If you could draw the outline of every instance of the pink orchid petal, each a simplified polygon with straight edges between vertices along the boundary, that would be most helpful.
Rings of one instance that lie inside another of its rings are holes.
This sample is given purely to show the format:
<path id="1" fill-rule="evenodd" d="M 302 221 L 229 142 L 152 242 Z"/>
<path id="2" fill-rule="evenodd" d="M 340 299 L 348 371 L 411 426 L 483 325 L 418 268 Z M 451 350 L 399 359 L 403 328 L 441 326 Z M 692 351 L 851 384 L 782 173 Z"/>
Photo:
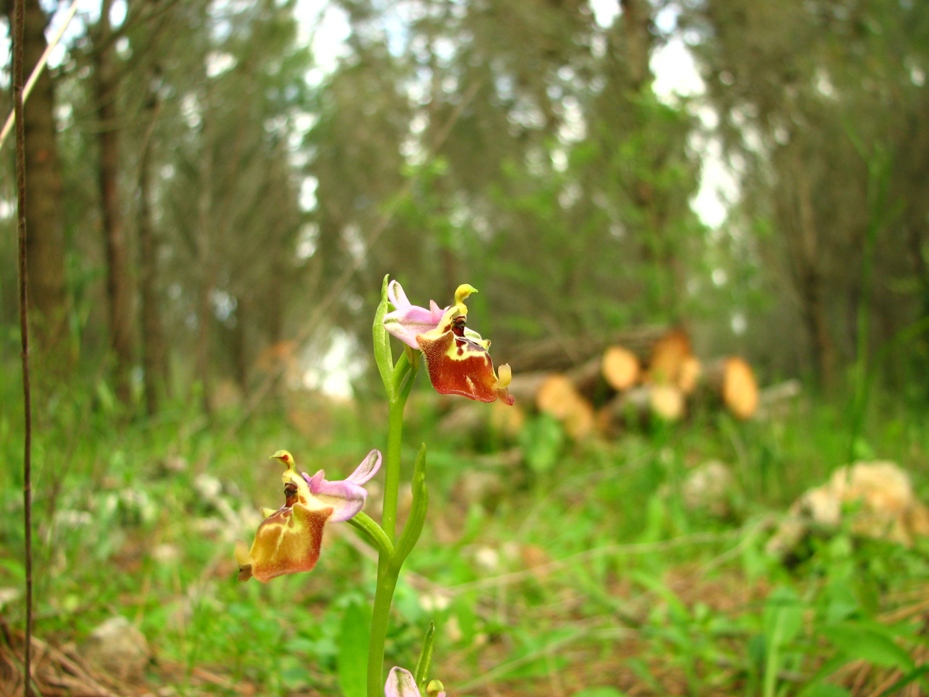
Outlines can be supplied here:
<path id="1" fill-rule="evenodd" d="M 362 509 L 368 492 L 361 486 L 347 480 L 341 480 L 329 481 L 324 478 L 324 471 L 320 470 L 312 477 L 303 475 L 309 485 L 310 492 L 319 504 L 332 508 L 332 515 L 329 522 L 343 522 L 354 516 Z"/>
<path id="2" fill-rule="evenodd" d="M 383 321 L 385 329 L 390 334 L 413 348 L 419 348 L 415 338 L 419 335 L 434 330 L 442 319 L 444 312 L 434 301 L 430 301 L 429 309 L 411 304 L 401 286 L 397 281 L 391 281 L 388 286 L 388 300 L 394 305 L 395 310 L 386 314 Z"/>
<path id="3" fill-rule="evenodd" d="M 381 452 L 375 449 L 369 453 L 350 476 L 344 480 L 327 481 L 324 477 L 324 470 L 319 470 L 314 476 L 303 475 L 309 486 L 310 492 L 319 503 L 332 508 L 333 512 L 330 522 L 342 522 L 351 518 L 362 509 L 368 492 L 361 486 L 373 477 L 378 471 L 382 461 Z"/>
<path id="4" fill-rule="evenodd" d="M 376 474 L 380 467 L 382 462 L 382 457 L 379 450 L 373 449 L 367 455 L 352 474 L 345 480 L 360 485 L 364 484 L 368 481 Z"/>
<path id="5" fill-rule="evenodd" d="M 400 283 L 395 280 L 391 280 L 388 285 L 387 296 L 390 303 L 393 304 L 396 309 L 401 310 L 412 306 L 412 304 L 408 299 Z"/>

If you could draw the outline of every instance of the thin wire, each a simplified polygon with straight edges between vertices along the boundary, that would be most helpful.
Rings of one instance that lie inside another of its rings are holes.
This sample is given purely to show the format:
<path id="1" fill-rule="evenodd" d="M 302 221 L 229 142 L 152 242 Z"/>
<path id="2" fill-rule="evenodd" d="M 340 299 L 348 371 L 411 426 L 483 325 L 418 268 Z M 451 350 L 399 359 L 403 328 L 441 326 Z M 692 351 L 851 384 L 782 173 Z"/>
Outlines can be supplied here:
<path id="1" fill-rule="evenodd" d="M 16 142 L 15 165 L 17 182 L 19 289 L 22 370 L 23 374 L 24 434 L 23 485 L 24 511 L 25 599 L 26 606 L 24 660 L 24 697 L 32 697 L 31 670 L 31 650 L 33 615 L 32 534 L 31 452 L 32 448 L 31 417 L 31 395 L 29 365 L 29 344 L 28 319 L 26 197 L 25 137 L 23 111 L 23 72 L 24 0 L 14 0 L 13 53 L 13 76 L 14 113 L 16 117 Z"/>

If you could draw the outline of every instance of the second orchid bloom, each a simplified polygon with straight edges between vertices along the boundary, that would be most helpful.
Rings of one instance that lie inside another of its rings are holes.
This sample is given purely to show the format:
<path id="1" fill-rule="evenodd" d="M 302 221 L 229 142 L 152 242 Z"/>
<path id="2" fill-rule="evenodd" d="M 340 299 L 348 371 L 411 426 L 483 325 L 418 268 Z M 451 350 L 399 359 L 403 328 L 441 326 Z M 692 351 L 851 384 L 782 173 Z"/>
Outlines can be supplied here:
<path id="1" fill-rule="evenodd" d="M 483 402 L 492 402 L 498 399 L 511 406 L 515 401 L 508 390 L 512 375 L 508 363 L 499 367 L 499 374 L 495 372 L 488 350 L 491 342 L 465 326 L 468 310 L 464 300 L 477 290 L 466 284 L 459 286 L 455 293 L 454 303 L 443 310 L 432 300 L 429 308 L 412 305 L 398 282 L 391 281 L 387 290 L 388 299 L 395 309 L 384 316 L 384 327 L 392 335 L 411 347 L 422 351 L 432 385 L 438 393 L 459 395 Z"/>
<path id="2" fill-rule="evenodd" d="M 287 450 L 280 450 L 270 457 L 283 463 L 286 468 L 282 476 L 286 504 L 277 510 L 262 509 L 265 518 L 259 527 L 250 550 L 241 540 L 236 546 L 236 556 L 239 566 L 239 579 L 244 581 L 252 577 L 264 582 L 281 575 L 312 570 L 319 557 L 324 529 L 327 523 L 345 521 L 356 515 L 363 507 L 367 494 L 363 485 L 374 476 L 380 467 L 382 456 L 378 450 L 372 450 L 346 480 L 327 481 L 322 469 L 313 476 L 297 472 L 293 456 Z"/>

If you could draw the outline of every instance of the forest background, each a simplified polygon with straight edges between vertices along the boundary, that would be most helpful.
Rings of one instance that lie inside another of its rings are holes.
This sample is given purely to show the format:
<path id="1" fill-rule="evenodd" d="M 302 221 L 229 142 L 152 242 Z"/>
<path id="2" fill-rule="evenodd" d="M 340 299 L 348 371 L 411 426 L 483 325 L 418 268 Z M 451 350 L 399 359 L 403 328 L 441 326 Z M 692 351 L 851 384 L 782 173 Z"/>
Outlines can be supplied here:
<path id="1" fill-rule="evenodd" d="M 582 0 L 334 0 L 320 7 L 291 0 L 191 1 L 86 2 L 30 97 L 26 109 L 28 272 L 41 487 L 36 491 L 46 571 L 73 563 L 54 555 L 53 521 L 65 510 L 103 511 L 90 492 L 117 491 L 164 467 L 187 485 L 207 473 L 227 475 L 283 446 L 348 458 L 381 430 L 369 350 L 371 321 L 385 273 L 401 281 L 414 302 L 448 304 L 458 283 L 475 285 L 471 317 L 501 363 L 524 346 L 551 338 L 606 337 L 626 327 L 686 325 L 702 355 L 742 354 L 765 385 L 796 377 L 804 386 L 803 408 L 785 424 L 692 423 L 629 436 L 655 469 L 635 485 L 655 500 L 674 460 L 684 467 L 700 454 L 739 459 L 745 504 L 736 526 L 768 507 L 783 506 L 807 484 L 857 457 L 892 457 L 908 468 L 923 491 L 929 474 L 925 420 L 929 383 L 929 4 L 904 0 L 630 0 L 592 5 Z M 4 528 L 0 542 L 18 559 L 21 430 L 14 179 L 9 155 L 0 184 L 0 376 Z M 94 606 L 76 587 L 100 585 L 74 572 L 71 597 L 45 578 L 45 633 L 78 639 L 131 591 Z M 25 51 L 29 70 L 46 46 L 50 18 L 60 22 L 65 4 L 27 0 Z M 103 564 L 159 564 L 119 555 L 164 523 L 165 510 L 128 515 L 137 530 L 93 553 Z M 556 456 L 577 465 L 627 460 L 628 452 L 590 451 L 559 436 L 550 441 Z M 659 539 L 693 531 L 704 523 L 671 516 L 659 524 L 654 509 L 639 527 Z M 274 679 L 281 694 L 326 677 L 271 677 L 239 655 L 249 680 Z M 553 469 L 540 465 L 529 472 L 525 495 L 538 498 Z M 205 648 L 166 650 L 191 672 Z M 300 646 L 318 662 L 335 661 L 336 649 Z M 428 442 L 434 404 L 424 400 L 419 426 Z M 72 525 L 67 544 L 83 550 L 91 534 Z M 685 90 L 667 89 L 666 78 L 694 70 Z M 759 680 L 779 681 L 783 664 L 762 664 Z M 11 561 L 2 572 L 10 585 L 21 571 Z M 323 386 L 356 401 L 326 401 Z M 438 479 L 451 492 L 456 478 L 446 470 Z M 263 503 L 226 490 L 244 506 Z"/>

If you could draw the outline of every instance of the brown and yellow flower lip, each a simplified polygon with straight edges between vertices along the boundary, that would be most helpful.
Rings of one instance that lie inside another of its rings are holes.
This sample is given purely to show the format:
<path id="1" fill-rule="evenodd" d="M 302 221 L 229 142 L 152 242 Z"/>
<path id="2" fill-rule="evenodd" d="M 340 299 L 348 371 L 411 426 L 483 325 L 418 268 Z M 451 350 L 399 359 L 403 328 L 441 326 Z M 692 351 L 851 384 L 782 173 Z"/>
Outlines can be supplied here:
<path id="1" fill-rule="evenodd" d="M 297 472 L 293 456 L 287 450 L 278 450 L 272 457 L 287 466 L 282 476 L 285 504 L 276 511 L 264 509 L 265 518 L 259 526 L 251 549 L 241 540 L 236 545 L 236 556 L 239 567 L 239 581 L 253 577 L 262 583 L 281 575 L 313 570 L 318 560 L 326 523 L 346 520 L 359 513 L 368 494 L 363 486 L 378 470 L 382 460 L 380 451 L 372 450 L 346 480 L 326 481 L 322 470 L 312 477 Z"/>
<path id="2" fill-rule="evenodd" d="M 263 521 L 258 530 L 247 560 L 240 560 L 239 580 L 245 580 L 252 577 L 264 583 L 278 576 L 312 570 L 318 561 L 325 525 L 332 513 L 332 508 L 313 509 L 297 504 L 292 507 L 284 506 Z"/>
<path id="3" fill-rule="evenodd" d="M 495 373 L 489 353 L 480 343 L 463 334 L 451 330 L 433 337 L 422 335 L 417 338 L 425 359 L 431 382 L 436 391 L 442 394 L 454 394 L 489 403 L 498 399 L 511 406 L 515 401 L 507 389 L 509 382 L 509 365 L 503 372 L 505 379 L 501 380 Z"/>

